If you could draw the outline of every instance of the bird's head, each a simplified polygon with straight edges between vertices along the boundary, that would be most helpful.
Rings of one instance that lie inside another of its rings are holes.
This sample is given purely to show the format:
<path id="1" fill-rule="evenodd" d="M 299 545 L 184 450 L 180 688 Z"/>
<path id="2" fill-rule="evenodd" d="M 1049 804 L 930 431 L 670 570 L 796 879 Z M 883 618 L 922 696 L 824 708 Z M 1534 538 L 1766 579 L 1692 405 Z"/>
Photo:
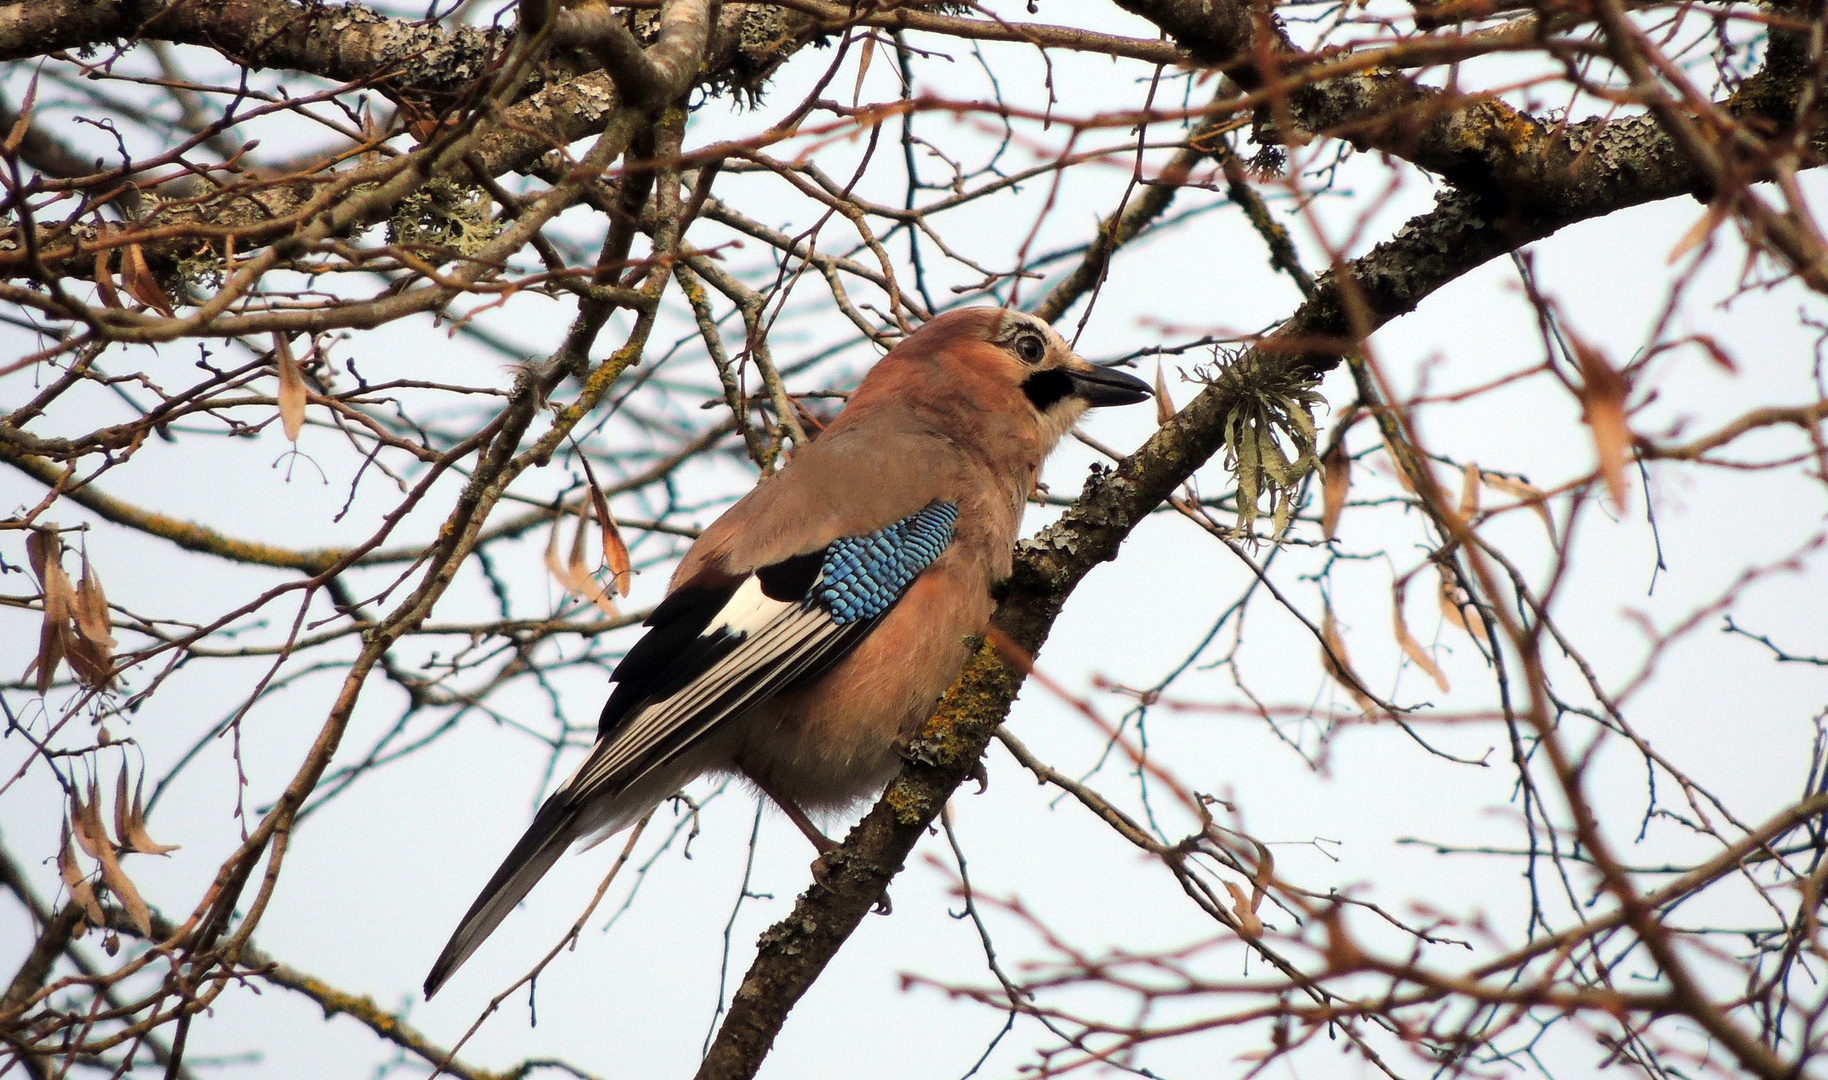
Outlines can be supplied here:
<path id="1" fill-rule="evenodd" d="M 1064 434 L 1089 408 L 1137 403 L 1153 396 L 1150 387 L 1140 379 L 1123 372 L 1094 365 L 1079 356 L 1048 323 L 1030 314 L 1010 309 L 973 309 L 987 312 L 985 342 L 994 348 L 979 355 L 1001 378 L 1015 382 L 1046 428 Z"/>
<path id="2" fill-rule="evenodd" d="M 1030 433 L 1043 457 L 1089 408 L 1140 402 L 1153 395 L 1149 385 L 1136 377 L 1087 362 L 1043 319 L 1012 309 L 983 306 L 958 309 L 933 318 L 896 346 L 859 390 L 860 396 L 874 396 L 871 391 L 921 399 L 929 406 L 959 414 L 958 421 L 987 435 L 1011 425 Z"/>

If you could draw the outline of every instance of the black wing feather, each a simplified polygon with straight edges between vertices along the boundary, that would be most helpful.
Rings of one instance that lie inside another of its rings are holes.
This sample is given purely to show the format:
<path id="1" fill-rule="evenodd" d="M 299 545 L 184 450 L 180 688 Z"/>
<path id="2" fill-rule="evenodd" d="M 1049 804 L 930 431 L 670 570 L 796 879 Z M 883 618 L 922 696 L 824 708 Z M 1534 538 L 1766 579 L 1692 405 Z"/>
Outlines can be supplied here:
<path id="1" fill-rule="evenodd" d="M 642 623 L 650 629 L 627 652 L 610 676 L 616 685 L 603 709 L 599 723 L 599 740 L 608 739 L 642 703 L 676 692 L 735 645 L 728 635 L 706 637 L 703 633 L 736 591 L 741 579 L 716 586 L 684 586 L 665 598 Z"/>

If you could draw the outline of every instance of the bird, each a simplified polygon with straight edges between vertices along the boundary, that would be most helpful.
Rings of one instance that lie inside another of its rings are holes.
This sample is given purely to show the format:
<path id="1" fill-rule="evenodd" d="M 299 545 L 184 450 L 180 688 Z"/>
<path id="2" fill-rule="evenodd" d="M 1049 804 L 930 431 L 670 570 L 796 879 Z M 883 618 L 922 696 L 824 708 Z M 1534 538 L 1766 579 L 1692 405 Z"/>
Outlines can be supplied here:
<path id="1" fill-rule="evenodd" d="M 837 846 L 816 827 L 810 815 L 841 811 L 879 793 L 895 775 L 904 749 L 968 659 L 968 639 L 985 631 L 993 609 L 992 587 L 1010 575 L 1021 519 L 1045 458 L 1090 407 L 1138 403 L 1153 394 L 1142 379 L 1084 361 L 1045 320 L 1015 309 L 972 305 L 935 316 L 908 335 L 874 365 L 827 428 L 707 527 L 684 555 L 640 637 L 617 664 L 593 749 L 546 801 L 458 925 L 424 982 L 428 1001 L 575 841 L 598 841 L 626 828 L 701 774 L 734 774 L 772 800 L 823 856 Z"/>

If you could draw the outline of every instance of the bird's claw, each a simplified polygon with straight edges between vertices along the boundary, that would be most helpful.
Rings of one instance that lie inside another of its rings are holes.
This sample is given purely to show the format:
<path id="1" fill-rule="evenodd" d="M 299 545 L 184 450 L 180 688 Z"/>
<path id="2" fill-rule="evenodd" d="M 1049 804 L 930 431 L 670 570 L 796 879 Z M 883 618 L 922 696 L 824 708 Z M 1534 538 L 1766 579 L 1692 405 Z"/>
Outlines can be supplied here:
<path id="1" fill-rule="evenodd" d="M 812 862 L 810 867 L 812 876 L 817 887 L 835 893 L 836 889 L 831 879 L 833 868 L 827 857 L 838 849 L 835 844 L 832 849 L 823 852 Z M 872 907 L 872 913 L 884 915 L 892 914 L 892 904 L 885 890 Z"/>
<path id="2" fill-rule="evenodd" d="M 970 771 L 966 774 L 966 778 L 977 782 L 978 786 L 977 794 L 981 795 L 987 791 L 989 780 L 985 763 L 981 758 L 974 762 Z"/>

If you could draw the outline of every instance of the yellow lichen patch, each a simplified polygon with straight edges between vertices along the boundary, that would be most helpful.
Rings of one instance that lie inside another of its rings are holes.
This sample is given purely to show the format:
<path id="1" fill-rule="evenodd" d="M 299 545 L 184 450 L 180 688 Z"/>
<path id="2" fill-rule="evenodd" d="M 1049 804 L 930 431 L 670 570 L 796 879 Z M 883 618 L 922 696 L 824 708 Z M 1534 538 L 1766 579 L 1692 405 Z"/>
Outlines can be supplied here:
<path id="1" fill-rule="evenodd" d="M 917 790 L 911 785 L 897 782 L 885 794 L 885 799 L 894 812 L 897 823 L 906 826 L 919 825 L 929 816 L 930 800 L 924 793 Z"/>
<path id="2" fill-rule="evenodd" d="M 942 698 L 935 712 L 909 747 L 909 756 L 916 760 L 939 766 L 959 766 L 976 757 L 992 729 L 1001 722 L 1019 682 L 995 647 L 981 638 L 974 638 L 972 655 L 958 677 Z"/>

